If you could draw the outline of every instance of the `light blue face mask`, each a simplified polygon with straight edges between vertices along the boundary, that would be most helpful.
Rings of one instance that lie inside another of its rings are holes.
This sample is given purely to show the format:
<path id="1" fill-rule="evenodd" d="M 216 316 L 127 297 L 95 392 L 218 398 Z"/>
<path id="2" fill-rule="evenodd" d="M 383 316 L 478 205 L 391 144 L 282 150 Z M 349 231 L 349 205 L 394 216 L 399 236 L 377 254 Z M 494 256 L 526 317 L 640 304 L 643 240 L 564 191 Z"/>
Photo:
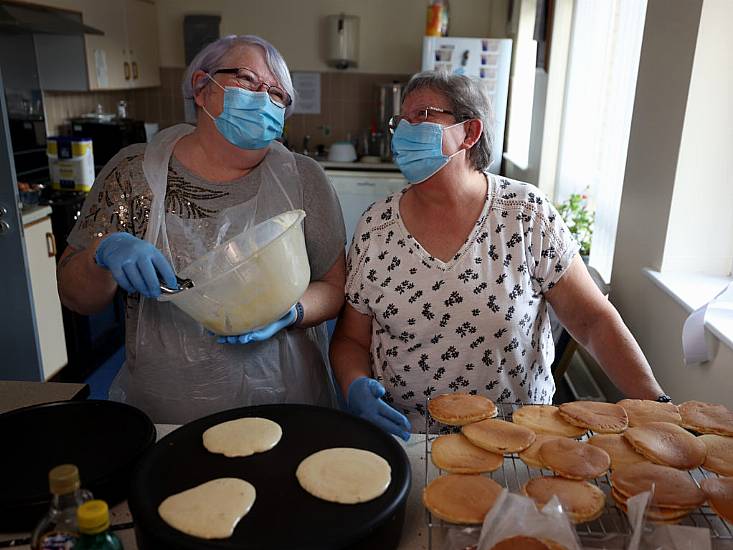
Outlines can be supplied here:
<path id="1" fill-rule="evenodd" d="M 443 126 L 437 123 L 427 122 L 412 124 L 403 119 L 399 123 L 392 138 L 391 145 L 394 160 L 405 177 L 411 183 L 416 184 L 424 181 L 436 173 L 449 163 L 452 158 L 463 150 L 462 148 L 450 155 L 443 154 L 442 145 L 444 130 L 464 123 L 460 122 L 449 126 Z"/>
<path id="2" fill-rule="evenodd" d="M 242 149 L 261 149 L 267 147 L 272 141 L 281 136 L 284 125 L 284 108 L 279 107 L 272 103 L 267 92 L 256 92 L 237 87 L 222 87 L 217 81 L 210 77 L 215 84 L 224 90 L 223 110 L 218 117 L 214 117 L 203 107 L 204 112 L 211 117 L 220 133 L 232 144 Z"/>

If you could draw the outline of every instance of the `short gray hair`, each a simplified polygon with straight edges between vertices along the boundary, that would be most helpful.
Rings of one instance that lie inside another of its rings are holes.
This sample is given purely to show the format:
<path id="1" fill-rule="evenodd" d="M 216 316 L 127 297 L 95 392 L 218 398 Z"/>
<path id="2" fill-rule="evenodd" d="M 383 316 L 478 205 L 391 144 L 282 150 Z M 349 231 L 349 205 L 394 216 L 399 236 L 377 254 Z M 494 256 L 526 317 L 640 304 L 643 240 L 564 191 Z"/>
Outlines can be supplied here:
<path id="1" fill-rule="evenodd" d="M 200 51 L 188 66 L 182 84 L 183 96 L 185 100 L 193 100 L 196 93 L 200 92 L 208 83 L 208 80 L 200 80 L 194 89 L 192 81 L 194 73 L 199 70 L 212 74 L 217 69 L 224 68 L 220 65 L 227 53 L 237 46 L 250 45 L 260 46 L 265 51 L 265 62 L 279 84 L 292 99 L 292 103 L 286 108 L 285 117 L 289 116 L 292 112 L 296 99 L 296 95 L 288 67 L 283 57 L 277 49 L 267 41 L 255 35 L 231 35 L 220 38 L 209 44 Z"/>
<path id="2" fill-rule="evenodd" d="M 462 75 L 452 74 L 445 71 L 430 71 L 417 72 L 410 80 L 403 91 L 403 100 L 413 91 L 425 88 L 441 93 L 451 104 L 451 108 L 457 121 L 473 119 L 480 119 L 483 124 L 483 132 L 477 143 L 468 151 L 469 159 L 476 170 L 484 172 L 488 170 L 492 159 L 494 139 L 492 134 L 493 124 L 493 114 L 490 102 L 483 85 L 479 80 Z"/>

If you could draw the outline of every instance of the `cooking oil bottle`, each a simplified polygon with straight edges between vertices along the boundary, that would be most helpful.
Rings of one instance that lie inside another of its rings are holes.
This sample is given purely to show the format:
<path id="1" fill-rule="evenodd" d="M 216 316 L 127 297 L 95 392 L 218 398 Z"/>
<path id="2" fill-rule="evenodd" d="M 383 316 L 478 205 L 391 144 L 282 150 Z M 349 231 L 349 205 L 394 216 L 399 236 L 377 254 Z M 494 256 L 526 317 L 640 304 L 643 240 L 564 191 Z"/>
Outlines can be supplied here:
<path id="1" fill-rule="evenodd" d="M 77 508 L 86 501 L 92 498 L 91 492 L 80 488 L 79 471 L 75 465 L 69 464 L 54 467 L 49 473 L 49 485 L 53 498 L 48 512 L 33 531 L 31 541 L 31 549 L 36 550 L 68 550 L 73 548 L 79 536 L 76 517 Z"/>
<path id="2" fill-rule="evenodd" d="M 81 505 L 77 510 L 77 519 L 80 533 L 80 537 L 74 546 L 74 550 L 122 550 L 122 545 L 118 537 L 109 531 L 109 513 L 107 503 L 101 500 L 91 500 Z"/>

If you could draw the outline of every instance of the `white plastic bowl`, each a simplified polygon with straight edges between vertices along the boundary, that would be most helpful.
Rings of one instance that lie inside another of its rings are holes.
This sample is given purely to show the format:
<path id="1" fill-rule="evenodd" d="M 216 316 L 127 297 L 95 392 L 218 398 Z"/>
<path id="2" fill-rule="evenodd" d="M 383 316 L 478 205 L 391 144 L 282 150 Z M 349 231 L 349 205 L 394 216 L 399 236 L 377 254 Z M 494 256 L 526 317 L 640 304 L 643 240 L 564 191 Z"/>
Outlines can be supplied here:
<path id="1" fill-rule="evenodd" d="M 275 216 L 222 244 L 180 271 L 179 277 L 193 279 L 195 286 L 191 289 L 170 295 L 161 295 L 159 301 L 172 303 L 217 335 L 236 335 L 260 328 L 281 318 L 302 296 L 310 281 L 310 270 L 301 222 L 306 214 L 301 210 L 294 210 Z"/>
<path id="2" fill-rule="evenodd" d="M 328 161 L 341 162 L 353 162 L 358 158 L 353 144 L 349 142 L 335 142 L 330 146 L 328 156 Z"/>

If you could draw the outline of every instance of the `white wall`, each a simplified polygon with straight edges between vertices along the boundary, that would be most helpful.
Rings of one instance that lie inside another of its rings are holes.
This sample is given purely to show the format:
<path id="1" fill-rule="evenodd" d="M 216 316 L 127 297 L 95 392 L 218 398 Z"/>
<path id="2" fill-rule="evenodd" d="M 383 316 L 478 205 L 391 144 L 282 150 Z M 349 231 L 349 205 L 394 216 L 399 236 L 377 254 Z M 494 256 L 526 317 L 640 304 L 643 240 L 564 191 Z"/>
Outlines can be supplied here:
<path id="1" fill-rule="evenodd" d="M 685 367 L 682 358 L 681 331 L 687 312 L 642 274 L 642 267 L 661 268 L 668 229 L 667 224 L 673 203 L 673 192 L 680 160 L 690 153 L 690 144 L 683 138 L 693 64 L 704 62 L 697 52 L 707 51 L 706 34 L 697 34 L 702 11 L 703 30 L 710 17 L 732 20 L 733 5 L 724 0 L 649 0 L 639 70 L 613 267 L 613 283 L 610 297 L 641 346 L 664 389 L 677 401 L 696 399 L 721 402 L 733 407 L 733 394 L 730 390 L 733 361 L 733 350 L 721 345 L 714 360 L 705 366 Z M 712 32 L 710 40 L 719 40 L 719 36 Z M 716 86 L 714 77 L 707 86 Z"/>
<path id="2" fill-rule="evenodd" d="M 187 14 L 208 14 L 221 16 L 221 34 L 257 34 L 271 42 L 280 50 L 292 70 L 318 71 L 331 70 L 324 62 L 325 41 L 321 31 L 325 16 L 342 13 L 360 16 L 359 72 L 386 73 L 412 73 L 420 70 L 422 41 L 426 17 L 427 0 L 207 0 L 157 0 L 160 37 L 161 67 L 185 67 L 183 36 L 183 16 Z M 450 36 L 490 36 L 493 29 L 498 33 L 503 27 L 502 17 L 507 15 L 509 0 L 454 0 L 450 5 Z"/>

